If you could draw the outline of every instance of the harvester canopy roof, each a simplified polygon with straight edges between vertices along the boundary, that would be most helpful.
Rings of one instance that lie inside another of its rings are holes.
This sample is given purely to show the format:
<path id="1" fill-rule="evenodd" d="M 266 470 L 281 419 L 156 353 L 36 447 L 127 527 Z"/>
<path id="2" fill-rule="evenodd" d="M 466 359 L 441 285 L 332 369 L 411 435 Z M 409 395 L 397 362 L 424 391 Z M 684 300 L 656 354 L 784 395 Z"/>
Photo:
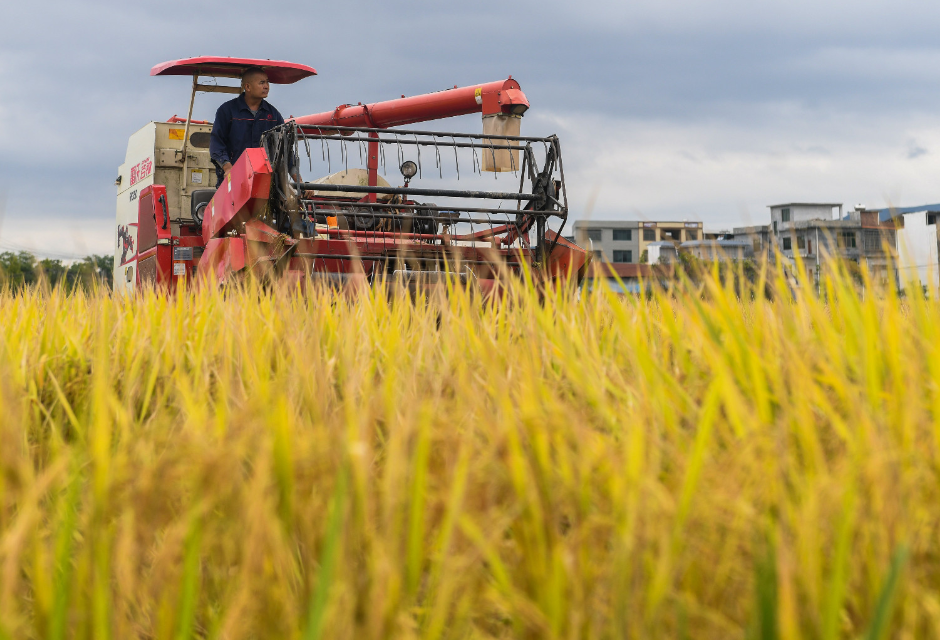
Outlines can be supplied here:
<path id="1" fill-rule="evenodd" d="M 259 67 L 266 72 L 271 83 L 282 84 L 291 84 L 317 73 L 315 69 L 305 65 L 283 61 L 264 59 L 255 59 L 209 56 L 191 58 L 169 61 L 153 66 L 150 76 L 164 76 L 171 75 L 221 77 L 240 77 L 244 71 L 250 67 Z"/>

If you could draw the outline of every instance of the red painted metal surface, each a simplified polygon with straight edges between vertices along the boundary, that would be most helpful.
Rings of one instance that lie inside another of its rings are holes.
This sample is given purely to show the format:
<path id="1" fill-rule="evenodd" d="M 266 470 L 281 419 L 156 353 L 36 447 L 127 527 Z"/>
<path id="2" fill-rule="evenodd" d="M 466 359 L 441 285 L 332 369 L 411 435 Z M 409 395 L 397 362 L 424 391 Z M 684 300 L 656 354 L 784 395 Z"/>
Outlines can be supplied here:
<path id="1" fill-rule="evenodd" d="M 199 280 L 205 281 L 213 277 L 219 282 L 225 282 L 228 276 L 245 268 L 246 264 L 246 251 L 245 240 L 241 237 L 213 238 L 207 244 L 197 269 L 196 275 Z"/>
<path id="2" fill-rule="evenodd" d="M 240 77 L 247 67 L 257 66 L 265 70 L 271 83 L 282 84 L 291 84 L 317 73 L 314 68 L 304 65 L 285 61 L 211 56 L 203 56 L 169 61 L 153 66 L 150 76 L 184 75 L 189 76 L 196 75 L 214 77 Z"/>
<path id="3" fill-rule="evenodd" d="M 518 82 L 510 78 L 506 80 L 471 86 L 365 105 L 343 105 L 331 111 L 294 118 L 299 125 L 330 125 L 358 127 L 386 128 L 480 112 L 486 115 L 501 113 L 514 113 L 528 109 L 529 103 Z"/>
<path id="4" fill-rule="evenodd" d="M 249 148 L 240 156 L 207 206 L 203 222 L 202 238 L 206 245 L 213 238 L 232 230 L 241 231 L 239 225 L 258 215 L 266 205 L 270 193 L 272 168 L 263 149 L 259 148 Z"/>
<path id="5" fill-rule="evenodd" d="M 555 278 L 569 279 L 580 271 L 587 261 L 587 253 L 575 244 L 558 235 L 553 230 L 546 230 L 546 238 L 550 241 L 554 240 L 556 244 L 547 261 L 548 273 Z"/>
<path id="6" fill-rule="evenodd" d="M 162 185 L 152 185 L 142 189 L 138 197 L 138 268 L 136 272 L 137 283 L 173 289 L 172 274 L 172 225 L 169 220 L 166 187 Z M 140 264 L 154 257 L 156 266 L 153 281 L 142 282 Z"/>

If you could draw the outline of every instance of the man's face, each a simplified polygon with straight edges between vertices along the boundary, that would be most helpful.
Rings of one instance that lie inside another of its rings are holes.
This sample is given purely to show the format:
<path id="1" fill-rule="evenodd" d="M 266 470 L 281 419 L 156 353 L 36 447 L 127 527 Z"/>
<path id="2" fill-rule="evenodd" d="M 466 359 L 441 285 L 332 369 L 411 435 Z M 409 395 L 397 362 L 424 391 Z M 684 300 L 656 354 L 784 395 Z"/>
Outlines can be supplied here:
<path id="1" fill-rule="evenodd" d="M 257 73 L 245 78 L 244 83 L 246 98 L 251 99 L 263 99 L 267 97 L 269 92 L 269 83 L 267 75 L 263 73 Z"/>

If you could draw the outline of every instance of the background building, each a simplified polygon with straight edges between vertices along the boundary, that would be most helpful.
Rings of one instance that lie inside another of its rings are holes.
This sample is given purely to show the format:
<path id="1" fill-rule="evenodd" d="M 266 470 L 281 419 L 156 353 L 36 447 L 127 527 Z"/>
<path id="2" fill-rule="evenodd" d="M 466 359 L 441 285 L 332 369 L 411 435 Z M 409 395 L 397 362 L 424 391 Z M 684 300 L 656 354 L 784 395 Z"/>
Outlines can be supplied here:
<path id="1" fill-rule="evenodd" d="M 788 223 L 821 220 L 842 220 L 842 203 L 789 203 L 789 204 L 773 205 L 769 207 L 771 211 L 771 230 L 774 235 L 780 234 Z"/>
<path id="2" fill-rule="evenodd" d="M 650 265 L 617 263 L 608 263 L 593 261 L 585 275 L 585 279 L 582 285 L 585 289 L 593 289 L 602 279 L 614 291 L 620 293 L 637 293 L 641 291 L 641 278 L 649 282 L 654 273 Z"/>
<path id="3" fill-rule="evenodd" d="M 672 263 L 678 261 L 678 248 L 674 243 L 667 241 L 655 241 L 647 244 L 645 250 L 647 254 L 647 261 L 649 264 Z"/>
<path id="4" fill-rule="evenodd" d="M 741 240 L 708 239 L 704 240 L 683 242 L 679 247 L 681 251 L 686 252 L 702 260 L 712 261 L 717 260 L 742 260 L 753 256 L 751 243 Z"/>
<path id="5" fill-rule="evenodd" d="M 639 244 L 640 254 L 647 250 L 650 243 L 657 242 L 669 242 L 678 248 L 681 243 L 689 241 L 699 240 L 703 238 L 703 224 L 699 222 L 644 221 L 639 223 L 642 231 Z"/>
<path id="6" fill-rule="evenodd" d="M 903 290 L 913 283 L 926 287 L 940 287 L 940 239 L 937 222 L 940 217 L 940 211 L 927 210 L 901 214 L 897 219 L 899 225 L 896 234 L 896 243 L 898 258 L 898 286 Z"/>
<path id="7" fill-rule="evenodd" d="M 761 258 L 764 254 L 773 259 L 776 254 L 793 269 L 799 259 L 810 276 L 817 279 L 831 258 L 850 261 L 867 268 L 874 278 L 886 282 L 897 280 L 901 288 L 911 278 L 940 287 L 940 232 L 936 223 L 940 215 L 940 205 L 894 210 L 868 210 L 860 205 L 845 214 L 841 203 L 788 203 L 770 206 L 770 224 L 734 228 L 730 231 L 705 232 L 701 222 L 604 220 L 575 221 L 573 241 L 585 248 L 593 246 L 595 260 L 615 265 L 639 264 L 643 258 L 649 264 L 674 261 L 679 250 L 704 260 Z"/>
<path id="8" fill-rule="evenodd" d="M 765 253 L 770 253 L 773 249 L 773 241 L 770 225 L 755 225 L 757 226 L 740 227 L 734 228 L 731 233 L 724 235 L 725 239 L 745 242 L 750 245 L 750 255 L 756 258 L 760 258 Z"/>
<path id="9" fill-rule="evenodd" d="M 656 242 L 668 242 L 677 247 L 683 242 L 701 240 L 704 236 L 702 222 L 637 221 L 589 220 L 579 220 L 574 223 L 574 242 L 585 248 L 589 247 L 590 239 L 596 257 L 612 263 L 638 263 L 650 244 Z"/>
<path id="10" fill-rule="evenodd" d="M 640 257 L 639 244 L 639 223 L 635 221 L 617 221 L 579 220 L 574 223 L 574 242 L 585 249 L 593 246 L 595 259 L 600 259 L 617 264 L 637 263 Z"/>
<path id="11" fill-rule="evenodd" d="M 791 204 L 772 206 L 770 236 L 775 249 L 792 264 L 799 255 L 808 271 L 818 275 L 830 258 L 838 258 L 866 266 L 874 277 L 886 281 L 891 275 L 888 258 L 896 245 L 895 222 L 891 220 L 880 221 L 879 212 L 857 207 L 846 215 L 842 215 L 842 204 Z"/>

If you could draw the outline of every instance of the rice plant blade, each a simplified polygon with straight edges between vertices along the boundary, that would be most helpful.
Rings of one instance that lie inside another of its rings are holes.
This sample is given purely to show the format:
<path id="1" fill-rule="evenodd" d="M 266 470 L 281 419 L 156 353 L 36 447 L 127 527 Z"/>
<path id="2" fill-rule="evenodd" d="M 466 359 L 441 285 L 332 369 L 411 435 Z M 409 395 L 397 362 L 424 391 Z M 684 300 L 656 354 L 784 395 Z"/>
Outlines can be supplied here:
<path id="1" fill-rule="evenodd" d="M 865 640 L 880 640 L 884 637 L 893 613 L 893 607 L 902 571 L 907 562 L 909 551 L 905 545 L 901 545 L 894 553 L 888 575 L 882 588 L 876 605 L 875 614 L 870 626 L 865 636 Z"/>
<path id="2" fill-rule="evenodd" d="M 188 640 L 193 637 L 193 634 L 198 596 L 201 542 L 201 521 L 199 516 L 195 514 L 191 518 L 190 529 L 187 535 L 184 547 L 183 574 L 181 583 L 179 609 L 179 626 L 176 640 Z"/>
<path id="3" fill-rule="evenodd" d="M 82 479 L 76 471 L 69 478 L 65 496 L 59 507 L 59 523 L 55 546 L 55 593 L 48 638 L 52 640 L 61 640 L 66 634 L 72 584 L 73 558 L 75 543 L 74 536 L 78 520 L 77 510 L 81 494 Z"/>
<path id="4" fill-rule="evenodd" d="M 323 625 L 333 583 L 335 569 L 338 558 L 346 506 L 347 492 L 347 473 L 345 465 L 339 470 L 331 503 L 326 535 L 322 552 L 315 586 L 311 593 L 311 600 L 308 607 L 308 619 L 304 636 L 305 640 L 317 640 L 322 637 Z"/>

